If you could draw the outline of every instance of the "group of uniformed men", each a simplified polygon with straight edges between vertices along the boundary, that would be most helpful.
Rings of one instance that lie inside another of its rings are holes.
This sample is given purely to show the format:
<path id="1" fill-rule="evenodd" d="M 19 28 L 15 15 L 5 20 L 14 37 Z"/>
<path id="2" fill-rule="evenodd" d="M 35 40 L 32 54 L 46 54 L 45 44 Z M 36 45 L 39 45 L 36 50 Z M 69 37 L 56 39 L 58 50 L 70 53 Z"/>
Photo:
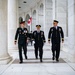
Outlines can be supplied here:
<path id="1" fill-rule="evenodd" d="M 50 28 L 50 30 L 48 36 L 48 42 L 50 43 L 51 41 L 52 45 L 52 53 L 53 55 L 52 60 L 55 60 L 56 58 L 56 62 L 59 62 L 60 48 L 61 38 L 62 40 L 62 44 L 64 41 L 64 35 L 62 27 L 59 27 L 58 24 L 59 22 L 56 20 L 54 20 L 53 23 L 54 26 Z M 20 27 L 18 28 L 17 29 L 15 37 L 15 42 L 14 42 L 16 46 L 17 40 L 18 38 L 18 45 L 19 53 L 20 63 L 23 63 L 22 50 L 23 48 L 25 59 L 29 59 L 27 57 L 27 39 L 29 35 L 27 28 L 25 26 L 25 21 L 24 21 L 20 23 Z M 40 62 L 44 62 L 42 61 L 43 55 L 43 48 L 44 44 L 46 41 L 44 33 L 44 31 L 40 30 L 41 26 L 42 25 L 36 25 L 37 30 L 34 31 L 32 36 L 34 41 L 35 41 L 34 47 L 35 49 L 35 58 L 38 59 L 38 54 L 40 58 Z M 39 55 L 38 53 L 39 50 Z"/>

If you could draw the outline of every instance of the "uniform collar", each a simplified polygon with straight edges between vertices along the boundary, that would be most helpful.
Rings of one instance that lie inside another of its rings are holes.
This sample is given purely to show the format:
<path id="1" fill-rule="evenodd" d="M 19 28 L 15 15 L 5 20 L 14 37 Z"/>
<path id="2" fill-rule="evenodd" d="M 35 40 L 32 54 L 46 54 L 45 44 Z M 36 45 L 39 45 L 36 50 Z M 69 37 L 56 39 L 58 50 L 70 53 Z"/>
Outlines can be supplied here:
<path id="1" fill-rule="evenodd" d="M 59 28 L 57 27 L 59 26 L 54 26 L 55 29 Z"/>
<path id="2" fill-rule="evenodd" d="M 23 30 L 25 29 L 21 27 L 22 31 Z"/>
<path id="3" fill-rule="evenodd" d="M 40 30 L 37 30 L 37 33 L 40 33 Z"/>

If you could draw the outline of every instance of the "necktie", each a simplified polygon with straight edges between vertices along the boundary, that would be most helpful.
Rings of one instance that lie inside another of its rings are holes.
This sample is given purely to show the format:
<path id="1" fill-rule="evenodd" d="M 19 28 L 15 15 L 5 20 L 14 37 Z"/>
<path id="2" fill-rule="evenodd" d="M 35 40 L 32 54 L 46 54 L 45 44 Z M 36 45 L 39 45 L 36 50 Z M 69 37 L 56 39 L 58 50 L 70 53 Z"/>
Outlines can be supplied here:
<path id="1" fill-rule="evenodd" d="M 57 26 L 55 28 L 57 31 Z"/>
<path id="2" fill-rule="evenodd" d="M 37 31 L 37 33 L 40 33 L 40 31 Z"/>

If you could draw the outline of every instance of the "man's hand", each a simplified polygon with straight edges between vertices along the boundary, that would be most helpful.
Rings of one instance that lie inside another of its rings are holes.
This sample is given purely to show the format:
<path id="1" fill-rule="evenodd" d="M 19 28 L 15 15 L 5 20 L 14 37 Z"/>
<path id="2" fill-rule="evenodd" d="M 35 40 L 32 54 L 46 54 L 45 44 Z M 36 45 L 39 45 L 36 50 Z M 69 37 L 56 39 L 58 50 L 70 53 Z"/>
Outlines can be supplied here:
<path id="1" fill-rule="evenodd" d="M 43 42 L 46 43 L 46 42 L 47 41 Z"/>
<path id="2" fill-rule="evenodd" d="M 50 44 L 50 41 L 47 42 Z"/>
<path id="3" fill-rule="evenodd" d="M 46 43 L 46 41 L 43 42 Z"/>
<path id="4" fill-rule="evenodd" d="M 64 41 L 61 42 L 64 43 Z"/>
<path id="5" fill-rule="evenodd" d="M 18 41 L 14 41 L 15 46 L 17 42 Z"/>
<path id="6" fill-rule="evenodd" d="M 29 42 L 28 38 L 27 40 L 27 44 Z"/>

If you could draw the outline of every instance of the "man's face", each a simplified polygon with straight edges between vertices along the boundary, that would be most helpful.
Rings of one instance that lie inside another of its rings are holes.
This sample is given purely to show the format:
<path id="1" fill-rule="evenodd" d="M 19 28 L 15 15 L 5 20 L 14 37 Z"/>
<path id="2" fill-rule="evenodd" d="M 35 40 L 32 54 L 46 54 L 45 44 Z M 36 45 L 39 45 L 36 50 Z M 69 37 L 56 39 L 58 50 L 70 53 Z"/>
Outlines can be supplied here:
<path id="1" fill-rule="evenodd" d="M 21 24 L 21 27 L 24 28 L 25 27 L 25 23 Z"/>
<path id="2" fill-rule="evenodd" d="M 40 27 L 37 27 L 37 30 L 40 30 Z"/>
<path id="3" fill-rule="evenodd" d="M 57 22 L 53 22 L 53 25 L 56 26 L 59 24 Z"/>

